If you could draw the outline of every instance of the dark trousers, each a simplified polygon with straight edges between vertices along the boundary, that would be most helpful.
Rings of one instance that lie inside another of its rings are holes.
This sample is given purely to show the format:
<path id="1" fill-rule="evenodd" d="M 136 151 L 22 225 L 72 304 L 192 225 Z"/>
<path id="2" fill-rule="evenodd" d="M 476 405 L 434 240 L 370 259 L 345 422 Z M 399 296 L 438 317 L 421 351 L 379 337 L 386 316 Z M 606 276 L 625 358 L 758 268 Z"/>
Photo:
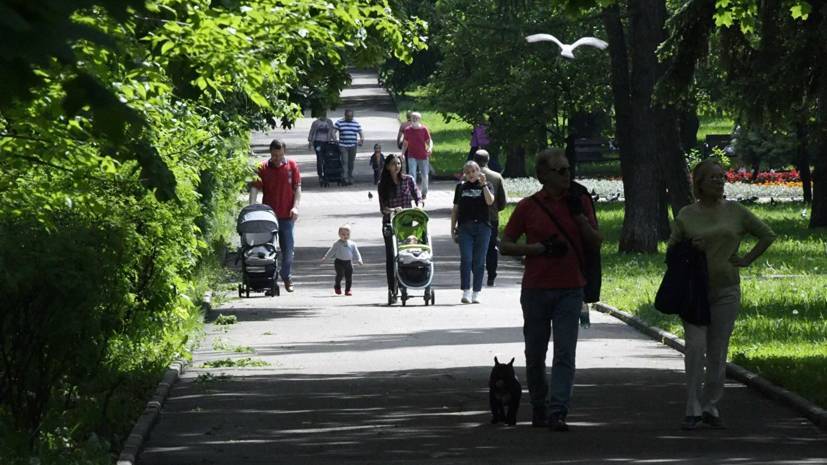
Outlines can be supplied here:
<path id="1" fill-rule="evenodd" d="M 337 289 L 341 289 L 341 283 L 343 276 L 345 280 L 346 291 L 350 291 L 352 286 L 352 281 L 353 269 L 351 260 L 346 260 L 334 259 L 334 267 L 336 272 L 334 288 Z"/>
<path id="2" fill-rule="evenodd" d="M 313 145 L 316 156 L 316 166 L 317 176 L 321 182 L 323 175 L 324 154 L 327 149 L 327 143 L 316 141 Z"/>
<path id="3" fill-rule="evenodd" d="M 383 234 L 386 256 L 386 270 L 388 289 L 395 292 L 396 286 L 396 282 L 394 270 L 394 259 L 395 261 L 394 252 L 394 237 L 389 225 L 383 225 Z"/>
<path id="4" fill-rule="evenodd" d="M 488 282 L 493 282 L 497 274 L 499 248 L 498 247 L 499 243 L 498 238 L 498 221 L 491 222 L 491 232 L 486 257 L 486 266 Z"/>

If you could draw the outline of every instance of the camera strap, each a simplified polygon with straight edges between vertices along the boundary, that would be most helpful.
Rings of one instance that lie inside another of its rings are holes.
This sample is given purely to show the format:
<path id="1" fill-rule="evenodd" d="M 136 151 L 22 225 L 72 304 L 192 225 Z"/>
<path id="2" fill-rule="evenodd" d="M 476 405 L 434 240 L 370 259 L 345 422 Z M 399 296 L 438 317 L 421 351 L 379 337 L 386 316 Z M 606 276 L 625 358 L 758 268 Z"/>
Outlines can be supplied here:
<path id="1" fill-rule="evenodd" d="M 583 258 L 578 252 L 573 241 L 566 231 L 558 221 L 551 211 L 547 206 L 543 204 L 541 200 L 537 197 L 537 193 L 529 197 L 544 211 L 554 224 L 555 226 L 568 242 L 577 258 L 581 273 L 581 275 L 585 275 L 585 267 Z"/>

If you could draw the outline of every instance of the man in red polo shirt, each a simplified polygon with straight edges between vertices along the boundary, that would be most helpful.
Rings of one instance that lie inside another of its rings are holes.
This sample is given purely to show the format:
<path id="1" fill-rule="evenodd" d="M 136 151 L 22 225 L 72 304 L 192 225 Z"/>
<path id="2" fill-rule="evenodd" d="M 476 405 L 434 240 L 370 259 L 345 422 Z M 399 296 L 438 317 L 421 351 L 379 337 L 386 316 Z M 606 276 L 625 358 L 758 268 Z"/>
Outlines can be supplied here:
<path id="1" fill-rule="evenodd" d="M 249 199 L 250 204 L 257 203 L 257 196 L 259 191 L 263 192 L 262 203 L 270 206 L 274 211 L 278 219 L 279 227 L 279 242 L 282 260 L 280 272 L 284 286 L 286 291 L 290 292 L 294 290 L 291 276 L 294 251 L 294 241 L 293 232 L 294 224 L 298 217 L 298 208 L 301 196 L 301 181 L 299 169 L 296 162 L 285 158 L 286 144 L 275 138 L 270 145 L 270 159 L 262 163 L 257 170 L 258 178 L 252 183 Z"/>
<path id="2" fill-rule="evenodd" d="M 537 177 L 543 187 L 540 191 L 518 203 L 504 231 L 500 247 L 502 255 L 526 255 L 520 302 L 523 310 L 526 365 L 526 376 L 533 409 L 532 426 L 548 426 L 554 431 L 569 431 L 565 420 L 572 391 L 575 371 L 575 355 L 585 281 L 578 257 L 583 257 L 584 248 L 598 249 L 602 240 L 587 192 L 570 192 L 571 182 L 569 164 L 562 149 L 547 149 L 537 154 L 535 168 Z M 549 390 L 545 377 L 545 363 L 549 340 L 553 329 L 553 358 Z M 526 238 L 524 245 L 516 242 L 522 235 Z"/>

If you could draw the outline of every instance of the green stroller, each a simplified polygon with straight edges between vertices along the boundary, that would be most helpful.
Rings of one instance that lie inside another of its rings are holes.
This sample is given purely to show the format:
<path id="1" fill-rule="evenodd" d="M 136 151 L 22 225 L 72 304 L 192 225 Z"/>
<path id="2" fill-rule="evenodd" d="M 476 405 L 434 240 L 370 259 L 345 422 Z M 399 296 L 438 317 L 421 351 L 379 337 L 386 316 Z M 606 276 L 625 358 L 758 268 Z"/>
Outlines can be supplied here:
<path id="1" fill-rule="evenodd" d="M 410 297 L 409 290 L 422 291 L 425 305 L 433 305 L 435 301 L 435 293 L 431 286 L 434 268 L 433 261 L 433 250 L 428 227 L 429 217 L 424 211 L 418 208 L 405 209 L 394 215 L 391 221 L 393 232 L 393 241 L 394 273 L 396 282 L 395 290 L 388 290 L 388 305 L 392 305 L 398 296 L 403 306 Z"/>

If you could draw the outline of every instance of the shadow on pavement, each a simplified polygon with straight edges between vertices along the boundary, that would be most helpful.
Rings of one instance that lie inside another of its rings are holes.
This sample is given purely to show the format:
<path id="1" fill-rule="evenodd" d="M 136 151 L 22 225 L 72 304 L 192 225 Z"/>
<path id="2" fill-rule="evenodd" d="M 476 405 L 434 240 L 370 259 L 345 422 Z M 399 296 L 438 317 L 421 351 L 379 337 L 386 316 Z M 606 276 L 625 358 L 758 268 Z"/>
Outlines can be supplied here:
<path id="1" fill-rule="evenodd" d="M 299 464 L 374 463 L 379 464 L 578 463 L 752 463 L 824 463 L 824 437 L 818 438 L 809 427 L 755 395 L 737 396 L 752 403 L 748 406 L 731 406 L 734 411 L 745 412 L 741 418 L 727 418 L 729 429 L 683 432 L 677 426 L 682 416 L 683 380 L 681 373 L 642 369 L 579 369 L 569 421 L 573 431 L 556 434 L 542 428 L 531 428 L 528 395 L 525 391 L 516 428 L 489 424 L 487 380 L 490 367 L 471 366 L 450 369 L 355 373 L 346 375 L 282 374 L 239 378 L 200 380 L 190 378 L 177 384 L 164 410 L 163 420 L 153 432 L 152 446 L 141 453 L 140 464 L 237 464 L 246 463 Z M 524 380 L 524 369 L 518 369 L 518 375 Z"/>

